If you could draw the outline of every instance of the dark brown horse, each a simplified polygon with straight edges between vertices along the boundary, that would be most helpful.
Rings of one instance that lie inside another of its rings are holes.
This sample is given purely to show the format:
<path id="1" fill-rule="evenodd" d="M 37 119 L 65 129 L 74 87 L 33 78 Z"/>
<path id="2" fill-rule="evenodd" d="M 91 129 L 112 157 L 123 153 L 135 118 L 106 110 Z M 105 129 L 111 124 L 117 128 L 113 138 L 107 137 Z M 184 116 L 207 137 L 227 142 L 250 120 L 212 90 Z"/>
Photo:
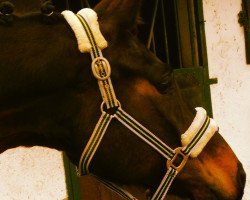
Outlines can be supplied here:
<path id="1" fill-rule="evenodd" d="M 30 146 L 39 145 L 57 149 L 66 152 L 72 162 L 77 165 L 82 152 L 91 134 L 100 115 L 99 107 L 102 101 L 95 78 L 91 74 L 91 60 L 89 54 L 81 54 L 78 50 L 75 37 L 65 20 L 61 17 L 57 24 L 49 25 L 42 23 L 39 14 L 20 17 L 15 17 L 11 26 L 0 26 L 0 42 L 1 46 L 0 65 L 0 152 L 19 146 Z M 99 16 L 100 29 L 109 43 L 109 47 L 103 51 L 104 56 L 110 61 L 112 68 L 112 79 L 117 96 L 125 110 L 153 132 L 167 144 L 173 148 L 180 146 L 180 135 L 186 131 L 195 116 L 195 110 L 189 108 L 181 96 L 173 78 L 172 71 L 170 67 L 160 61 L 141 44 L 134 34 L 141 1 L 125 0 L 103 0 L 94 8 Z M 171 186 L 169 197 L 184 199 L 204 199 L 237 200 L 242 198 L 245 181 L 245 174 L 241 164 L 228 145 L 217 132 L 196 160 L 191 158 Z M 114 119 L 91 164 L 91 172 L 102 178 L 125 185 L 134 185 L 138 187 L 147 188 L 152 192 L 156 189 L 166 170 L 166 160 L 155 151 L 140 140 Z"/>

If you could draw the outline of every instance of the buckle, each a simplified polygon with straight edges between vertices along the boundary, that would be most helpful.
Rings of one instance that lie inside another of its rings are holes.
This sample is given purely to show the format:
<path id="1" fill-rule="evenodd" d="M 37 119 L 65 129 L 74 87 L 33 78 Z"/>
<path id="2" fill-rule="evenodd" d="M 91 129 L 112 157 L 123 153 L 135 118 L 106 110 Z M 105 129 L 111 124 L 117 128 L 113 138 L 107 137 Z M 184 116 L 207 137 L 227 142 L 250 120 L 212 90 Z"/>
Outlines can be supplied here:
<path id="1" fill-rule="evenodd" d="M 177 171 L 177 172 L 181 171 L 181 170 L 185 165 L 187 161 L 189 156 L 184 154 L 182 150 L 183 147 L 179 147 L 174 150 L 174 152 L 175 154 L 171 160 L 167 160 L 167 168 L 169 169 L 171 167 Z"/>
<path id="2" fill-rule="evenodd" d="M 101 81 L 107 80 L 110 77 L 111 73 L 111 68 L 109 63 L 108 60 L 103 57 L 98 57 L 93 60 L 91 65 L 93 74 L 95 78 Z M 103 69 L 101 72 L 100 67 L 104 68 Z"/>

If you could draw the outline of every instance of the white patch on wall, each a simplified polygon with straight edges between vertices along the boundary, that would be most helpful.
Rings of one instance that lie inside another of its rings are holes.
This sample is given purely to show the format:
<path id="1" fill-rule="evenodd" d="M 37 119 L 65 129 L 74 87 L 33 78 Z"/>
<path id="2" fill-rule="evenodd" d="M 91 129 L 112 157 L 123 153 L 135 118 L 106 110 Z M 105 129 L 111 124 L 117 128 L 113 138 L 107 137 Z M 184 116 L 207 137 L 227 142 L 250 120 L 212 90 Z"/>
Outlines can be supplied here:
<path id="1" fill-rule="evenodd" d="M 209 69 L 211 78 L 216 77 L 218 78 L 218 84 L 212 85 L 211 87 L 213 110 L 214 116 L 220 127 L 220 132 L 233 149 L 239 159 L 242 163 L 247 174 L 247 179 L 244 197 L 243 200 L 250 200 L 250 158 L 249 154 L 250 150 L 250 99 L 250 65 L 246 65 L 245 49 L 243 28 L 238 24 L 238 13 L 242 10 L 241 6 L 242 0 L 203 0 L 204 16 L 206 22 L 205 25 Z"/>
<path id="2" fill-rule="evenodd" d="M 67 196 L 66 191 L 65 177 L 62 159 L 62 154 L 58 151 L 40 147 L 25 148 L 21 148 L 12 149 L 8 150 L 0 155 L 0 200 L 28 200 L 26 199 L 35 200 L 62 200 Z"/>

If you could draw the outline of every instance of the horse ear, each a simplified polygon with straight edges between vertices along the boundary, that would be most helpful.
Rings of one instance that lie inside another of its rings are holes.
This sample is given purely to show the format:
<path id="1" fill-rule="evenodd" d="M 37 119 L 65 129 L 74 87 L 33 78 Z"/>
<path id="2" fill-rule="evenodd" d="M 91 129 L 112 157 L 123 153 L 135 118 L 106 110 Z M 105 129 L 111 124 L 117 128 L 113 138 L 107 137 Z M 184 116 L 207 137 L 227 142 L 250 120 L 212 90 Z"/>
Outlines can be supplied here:
<path id="1" fill-rule="evenodd" d="M 139 16 L 141 5 L 141 0 L 102 0 L 94 9 L 98 14 L 99 19 L 102 21 L 106 20 L 105 21 L 105 25 L 106 24 L 108 23 L 108 27 L 112 28 L 112 26 L 116 28 L 119 27 L 119 29 L 124 29 L 131 30 L 135 28 L 139 20 Z"/>

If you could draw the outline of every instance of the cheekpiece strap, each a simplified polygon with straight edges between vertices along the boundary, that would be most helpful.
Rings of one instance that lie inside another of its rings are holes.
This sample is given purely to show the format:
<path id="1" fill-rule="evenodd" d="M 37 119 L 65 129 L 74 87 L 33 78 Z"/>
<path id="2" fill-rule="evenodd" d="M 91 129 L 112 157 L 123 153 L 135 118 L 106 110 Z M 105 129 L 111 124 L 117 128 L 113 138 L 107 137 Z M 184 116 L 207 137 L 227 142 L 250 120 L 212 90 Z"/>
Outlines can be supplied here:
<path id="1" fill-rule="evenodd" d="M 89 166 L 92 159 L 101 142 L 104 135 L 112 119 L 112 116 L 107 113 L 103 112 L 97 124 L 96 125 L 94 130 L 86 146 L 85 147 L 80 159 L 78 170 L 78 175 L 80 176 L 85 175 L 90 173 L 89 170 Z"/>
<path id="2" fill-rule="evenodd" d="M 111 68 L 109 63 L 103 56 L 100 49 L 107 47 L 107 43 L 100 31 L 99 26 L 97 19 L 97 15 L 92 9 L 86 8 L 79 11 L 76 15 L 70 11 L 63 11 L 62 14 L 65 18 L 71 27 L 74 32 L 78 42 L 78 47 L 81 52 L 90 52 L 92 59 L 92 70 L 93 74 L 98 81 L 99 88 L 104 102 L 105 102 L 107 109 L 119 106 L 116 97 L 112 84 L 110 77 L 111 73 Z"/>
<path id="3" fill-rule="evenodd" d="M 109 62 L 103 57 L 100 49 L 97 45 L 93 32 L 94 31 L 96 32 L 96 30 L 91 30 L 90 26 L 87 22 L 88 19 L 85 19 L 88 15 L 85 14 L 84 10 L 82 10 L 78 12 L 77 16 L 83 27 L 91 44 L 91 51 L 90 51 L 92 59 L 92 71 L 94 75 L 98 81 L 99 88 L 103 99 L 107 107 L 107 109 L 115 107 L 118 107 L 118 103 L 116 97 L 111 81 L 110 77 L 111 73 L 111 68 Z"/>

